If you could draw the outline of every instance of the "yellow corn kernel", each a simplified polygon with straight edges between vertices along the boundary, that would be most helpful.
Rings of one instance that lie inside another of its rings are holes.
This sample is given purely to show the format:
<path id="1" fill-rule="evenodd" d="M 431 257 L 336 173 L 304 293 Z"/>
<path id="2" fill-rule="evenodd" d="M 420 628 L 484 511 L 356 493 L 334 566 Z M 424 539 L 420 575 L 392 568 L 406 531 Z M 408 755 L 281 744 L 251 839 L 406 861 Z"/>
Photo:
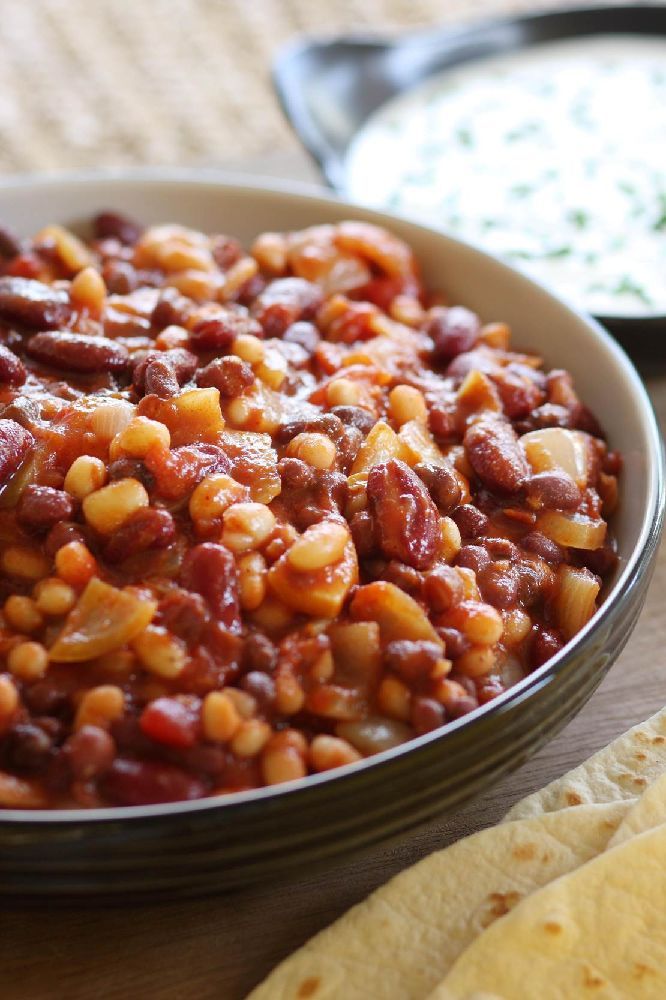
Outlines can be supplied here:
<path id="1" fill-rule="evenodd" d="M 87 496 L 103 487 L 107 481 L 107 471 L 105 463 L 101 459 L 88 455 L 81 455 L 71 465 L 65 477 L 64 488 L 69 494 L 77 499 L 82 500 Z"/>
<path id="2" fill-rule="evenodd" d="M 202 707 L 202 726 L 205 739 L 215 742 L 226 742 L 232 738 L 238 730 L 242 723 L 242 719 L 233 701 L 225 692 L 213 691 L 205 696 Z"/>
<path id="3" fill-rule="evenodd" d="M 132 647 L 143 668 L 149 672 L 161 678 L 171 679 L 179 676 L 187 664 L 188 659 L 185 644 L 163 627 L 150 625 L 133 640 Z"/>
<path id="4" fill-rule="evenodd" d="M 116 685 L 102 685 L 86 691 L 80 701 L 74 722 L 74 729 L 78 730 L 87 725 L 93 725 L 107 730 L 112 723 L 122 717 L 125 708 L 123 691 Z"/>
<path id="5" fill-rule="evenodd" d="M 223 473 L 206 476 L 194 490 L 189 501 L 189 514 L 197 529 L 200 533 L 204 533 L 214 528 L 224 513 L 232 504 L 245 500 L 248 494 L 247 488 L 238 483 L 231 477 Z"/>
<path id="6" fill-rule="evenodd" d="M 313 432 L 304 432 L 295 436 L 289 443 L 287 450 L 288 456 L 297 458 L 317 469 L 324 470 L 330 469 L 335 463 L 336 457 L 336 448 L 332 440 L 324 434 Z"/>
<path id="7" fill-rule="evenodd" d="M 61 616 L 67 614 L 76 603 L 77 597 L 76 591 L 66 582 L 56 577 L 49 577 L 38 582 L 33 591 L 33 595 L 37 609 L 45 615 L 54 616 Z"/>
<path id="8" fill-rule="evenodd" d="M 388 397 L 390 413 L 395 423 L 401 426 L 411 420 L 415 420 L 425 423 L 428 419 L 428 411 L 424 395 L 416 388 L 402 383 L 391 390 Z"/>
<path id="9" fill-rule="evenodd" d="M 140 416 L 135 418 L 115 437 L 114 442 L 126 454 L 136 458 L 144 458 L 150 449 L 169 449 L 171 442 L 170 432 L 164 423 Z"/>
<path id="10" fill-rule="evenodd" d="M 43 626 L 44 620 L 40 610 L 31 598 L 20 595 L 10 595 L 5 602 L 3 609 L 4 617 L 11 628 L 20 633 L 32 633 Z"/>
<path id="11" fill-rule="evenodd" d="M 225 546 L 235 553 L 247 552 L 259 548 L 269 539 L 275 528 L 276 520 L 271 510 L 264 504 L 252 502 L 235 503 L 224 511 L 222 541 Z"/>
<path id="12" fill-rule="evenodd" d="M 101 534 L 113 534 L 135 511 L 149 506 L 149 498 L 144 486 L 135 478 L 126 478 L 114 482 L 88 495 L 83 501 L 83 513 L 88 523 Z"/>
<path id="13" fill-rule="evenodd" d="M 3 571 L 9 575 L 29 580 L 38 580 L 47 575 L 51 567 L 51 562 L 44 554 L 37 550 L 25 546 L 11 545 L 5 549 L 0 558 L 0 565 Z"/>
<path id="14" fill-rule="evenodd" d="M 19 679 L 28 682 L 39 680 L 46 674 L 48 667 L 48 654 L 44 646 L 39 642 L 25 641 L 12 647 L 7 656 L 7 665 L 10 673 Z"/>
<path id="15" fill-rule="evenodd" d="M 238 572 L 239 602 L 244 611 L 252 611 L 258 608 L 264 600 L 266 593 L 266 562 L 262 555 L 256 552 L 252 552 L 240 557 L 237 564 Z"/>
<path id="16" fill-rule="evenodd" d="M 324 520 L 309 527 L 300 538 L 296 540 L 287 553 L 287 560 L 294 569 L 300 572 L 310 572 L 318 570 L 337 562 L 342 558 L 347 544 L 350 538 L 350 534 L 346 525 L 336 521 Z"/>

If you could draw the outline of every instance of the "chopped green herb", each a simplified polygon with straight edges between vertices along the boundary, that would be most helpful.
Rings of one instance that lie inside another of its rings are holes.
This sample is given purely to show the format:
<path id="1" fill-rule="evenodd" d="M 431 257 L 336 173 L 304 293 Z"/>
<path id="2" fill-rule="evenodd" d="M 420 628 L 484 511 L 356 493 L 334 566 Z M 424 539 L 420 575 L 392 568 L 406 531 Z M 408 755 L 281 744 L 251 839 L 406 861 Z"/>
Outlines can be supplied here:
<path id="1" fill-rule="evenodd" d="M 467 127 L 462 127 L 457 129 L 455 134 L 457 140 L 461 145 L 469 148 L 474 145 L 474 140 L 472 132 Z"/>
<path id="2" fill-rule="evenodd" d="M 545 252 L 541 255 L 545 259 L 557 259 L 566 257 L 572 254 L 573 250 L 572 246 L 562 246 Z"/>
<path id="3" fill-rule="evenodd" d="M 534 185 L 525 183 L 521 183 L 512 186 L 509 190 L 510 194 L 516 197 L 520 198 L 528 196 L 534 189 Z"/>
<path id="4" fill-rule="evenodd" d="M 613 289 L 614 294 L 622 294 L 633 295 L 646 305 L 651 306 L 652 302 L 649 296 L 643 287 L 638 284 L 628 275 L 624 275 Z"/>
<path id="5" fill-rule="evenodd" d="M 587 227 L 590 217 L 588 213 L 581 209 L 576 209 L 569 213 L 569 219 L 574 226 L 579 229 L 583 229 Z"/>

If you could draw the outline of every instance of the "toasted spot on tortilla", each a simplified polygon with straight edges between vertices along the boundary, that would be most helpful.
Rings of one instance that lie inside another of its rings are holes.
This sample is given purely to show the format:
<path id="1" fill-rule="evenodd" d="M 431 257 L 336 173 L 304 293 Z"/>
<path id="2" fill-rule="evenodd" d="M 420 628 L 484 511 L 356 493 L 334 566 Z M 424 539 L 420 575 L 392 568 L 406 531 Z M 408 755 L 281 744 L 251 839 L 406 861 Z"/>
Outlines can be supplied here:
<path id="1" fill-rule="evenodd" d="M 639 751 L 641 752 L 638 752 L 634 755 L 636 760 L 643 761 L 648 759 L 648 754 L 643 751 Z"/>
<path id="2" fill-rule="evenodd" d="M 589 965 L 585 965 L 583 968 L 583 983 L 584 987 L 591 989 L 603 988 L 604 986 L 608 985 L 606 980 L 594 969 Z"/>
<path id="3" fill-rule="evenodd" d="M 557 935 L 563 932 L 564 928 L 560 923 L 553 919 L 544 922 L 543 928 L 548 934 Z"/>
<path id="4" fill-rule="evenodd" d="M 653 737 L 652 742 L 654 744 L 662 744 L 666 741 L 666 737 L 662 735 L 658 734 Z"/>
<path id="5" fill-rule="evenodd" d="M 518 860 L 531 860 L 536 856 L 537 850 L 537 846 L 533 843 L 528 842 L 526 843 L 516 845 L 512 850 L 512 855 Z"/>
<path id="6" fill-rule="evenodd" d="M 492 893 L 488 896 L 487 903 L 487 912 L 480 917 L 481 927 L 487 927 L 497 919 L 505 915 L 520 902 L 523 897 L 521 893 L 513 891 L 505 893 Z"/>
<path id="7" fill-rule="evenodd" d="M 636 962 L 638 963 L 634 963 L 633 971 L 634 977 L 641 979 L 646 975 L 656 975 L 656 970 L 642 963 Z"/>
<path id="8" fill-rule="evenodd" d="M 301 982 L 298 990 L 297 997 L 301 1000 L 306 1000 L 314 995 L 318 990 L 321 984 L 321 981 L 319 977 L 309 977 Z"/>
<path id="9" fill-rule="evenodd" d="M 648 782 L 646 778 L 641 776 L 635 776 L 633 779 L 633 783 L 638 786 L 643 787 L 647 786 Z"/>
<path id="10" fill-rule="evenodd" d="M 567 791 L 565 794 L 565 798 L 568 805 L 573 806 L 580 805 L 584 803 L 583 799 L 577 792 L 573 791 Z"/>

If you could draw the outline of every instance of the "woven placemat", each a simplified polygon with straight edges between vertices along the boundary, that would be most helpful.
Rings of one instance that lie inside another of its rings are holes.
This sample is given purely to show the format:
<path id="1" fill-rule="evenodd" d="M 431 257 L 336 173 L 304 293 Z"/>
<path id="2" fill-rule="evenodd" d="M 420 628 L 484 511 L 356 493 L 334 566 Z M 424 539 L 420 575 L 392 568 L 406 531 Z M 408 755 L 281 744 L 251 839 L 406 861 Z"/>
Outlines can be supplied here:
<path id="1" fill-rule="evenodd" d="M 545 0 L 227 0 L 5 0 L 0 19 L 0 172 L 16 172 L 141 164 L 213 166 L 297 146 L 271 92 L 269 65 L 279 45 L 302 33 L 342 31 L 385 31 L 553 6 Z"/>

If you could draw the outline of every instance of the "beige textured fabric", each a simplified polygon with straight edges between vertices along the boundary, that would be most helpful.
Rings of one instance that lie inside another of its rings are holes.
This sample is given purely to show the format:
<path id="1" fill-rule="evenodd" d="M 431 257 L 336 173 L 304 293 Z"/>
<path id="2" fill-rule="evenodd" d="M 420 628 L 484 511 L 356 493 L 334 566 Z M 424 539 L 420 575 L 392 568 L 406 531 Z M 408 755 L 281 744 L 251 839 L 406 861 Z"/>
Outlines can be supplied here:
<path id="1" fill-rule="evenodd" d="M 271 92 L 269 66 L 278 46 L 302 33 L 386 31 L 435 23 L 450 23 L 509 12 L 552 7 L 552 0 L 334 0 L 161 0 L 5 0 L 0 21 L 0 173 L 142 164 L 212 166 L 297 146 Z"/>

